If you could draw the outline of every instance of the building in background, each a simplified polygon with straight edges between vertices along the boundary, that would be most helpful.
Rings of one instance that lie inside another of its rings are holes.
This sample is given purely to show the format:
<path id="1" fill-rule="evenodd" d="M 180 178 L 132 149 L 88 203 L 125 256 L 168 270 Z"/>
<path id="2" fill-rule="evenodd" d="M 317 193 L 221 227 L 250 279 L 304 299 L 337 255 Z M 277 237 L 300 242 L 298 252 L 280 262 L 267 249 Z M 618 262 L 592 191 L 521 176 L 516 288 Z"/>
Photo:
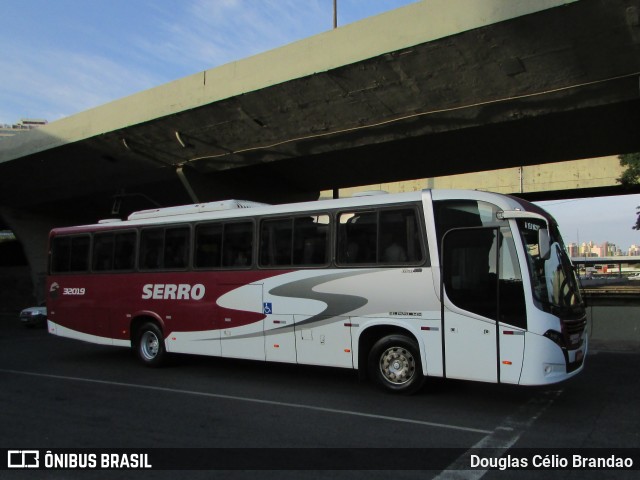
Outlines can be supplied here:
<path id="1" fill-rule="evenodd" d="M 579 255 L 579 248 L 577 244 L 575 243 L 569 243 L 567 246 L 567 251 L 568 255 L 572 258 L 578 257 Z"/>
<path id="2" fill-rule="evenodd" d="M 48 123 L 48 121 L 43 119 L 21 119 L 20 121 L 14 124 L 0 124 L 0 139 L 29 131 L 35 128 L 38 128 Z"/>
<path id="3" fill-rule="evenodd" d="M 597 245 L 592 241 L 588 242 L 584 242 L 579 246 L 575 243 L 571 243 L 566 246 L 568 253 L 572 258 L 585 257 L 605 257 L 628 256 L 636 256 L 640 255 L 640 247 L 633 245 L 625 252 L 615 244 L 606 241 L 599 245 Z"/>

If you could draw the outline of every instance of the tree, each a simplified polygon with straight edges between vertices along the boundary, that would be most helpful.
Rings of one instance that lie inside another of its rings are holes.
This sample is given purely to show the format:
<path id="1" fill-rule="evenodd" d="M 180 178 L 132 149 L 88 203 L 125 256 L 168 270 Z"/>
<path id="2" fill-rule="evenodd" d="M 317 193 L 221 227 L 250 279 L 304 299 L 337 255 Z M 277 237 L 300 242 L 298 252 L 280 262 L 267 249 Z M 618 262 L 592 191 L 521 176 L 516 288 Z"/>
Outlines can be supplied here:
<path id="1" fill-rule="evenodd" d="M 638 153 L 619 155 L 620 165 L 627 168 L 617 180 L 622 186 L 628 187 L 640 185 L 640 152 Z M 640 230 L 640 205 L 636 210 L 636 214 L 637 216 L 635 225 L 631 226 L 634 230 Z"/>

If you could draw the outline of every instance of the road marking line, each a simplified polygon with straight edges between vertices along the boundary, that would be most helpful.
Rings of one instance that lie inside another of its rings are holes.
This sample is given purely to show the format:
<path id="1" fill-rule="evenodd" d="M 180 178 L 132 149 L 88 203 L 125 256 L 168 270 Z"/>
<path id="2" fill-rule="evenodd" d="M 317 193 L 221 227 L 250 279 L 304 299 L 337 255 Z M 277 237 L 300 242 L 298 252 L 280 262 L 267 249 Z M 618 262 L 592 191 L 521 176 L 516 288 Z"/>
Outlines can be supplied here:
<path id="1" fill-rule="evenodd" d="M 489 430 L 432 422 L 353 411 L 308 405 L 253 398 L 228 395 L 170 388 L 93 379 L 78 377 L 74 377 L 15 370 L 5 369 L 0 369 L 1 373 L 31 376 L 61 380 L 81 382 L 105 385 L 181 394 L 253 403 L 310 410 L 314 411 L 345 415 L 383 420 L 410 424 L 476 433 L 489 434 L 494 433 Z"/>
<path id="2" fill-rule="evenodd" d="M 478 480 L 483 477 L 488 469 L 470 469 L 471 462 L 470 458 L 472 454 L 479 454 L 478 449 L 482 449 L 482 457 L 499 458 L 517 442 L 525 431 L 546 411 L 561 394 L 562 390 L 545 392 L 543 397 L 535 397 L 519 408 L 514 414 L 510 416 L 492 432 L 474 445 L 432 480 Z"/>

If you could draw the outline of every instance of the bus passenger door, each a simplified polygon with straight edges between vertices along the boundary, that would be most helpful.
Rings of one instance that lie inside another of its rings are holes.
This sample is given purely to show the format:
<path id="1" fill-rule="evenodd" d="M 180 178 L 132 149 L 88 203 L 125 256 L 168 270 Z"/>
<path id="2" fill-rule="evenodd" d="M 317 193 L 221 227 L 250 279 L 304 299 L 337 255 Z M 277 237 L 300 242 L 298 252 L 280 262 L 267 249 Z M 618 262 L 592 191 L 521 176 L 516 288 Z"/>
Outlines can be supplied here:
<path id="1" fill-rule="evenodd" d="M 524 350 L 524 328 L 501 324 L 499 320 L 511 320 L 517 317 L 519 322 L 526 325 L 526 318 L 521 280 L 511 234 L 508 228 L 485 227 L 452 229 L 444 235 L 442 246 L 442 285 L 444 352 L 446 377 L 493 382 L 518 383 L 520 374 Z"/>

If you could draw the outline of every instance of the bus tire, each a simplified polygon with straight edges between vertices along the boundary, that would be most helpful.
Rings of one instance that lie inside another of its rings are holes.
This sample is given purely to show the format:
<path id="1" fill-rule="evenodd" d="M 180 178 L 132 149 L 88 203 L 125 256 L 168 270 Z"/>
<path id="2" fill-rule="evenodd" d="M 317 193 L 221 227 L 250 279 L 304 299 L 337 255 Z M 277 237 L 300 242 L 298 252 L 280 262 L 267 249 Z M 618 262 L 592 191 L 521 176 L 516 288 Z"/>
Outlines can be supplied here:
<path id="1" fill-rule="evenodd" d="M 165 362 L 167 355 L 164 343 L 164 338 L 161 329 L 154 322 L 146 322 L 137 330 L 135 346 L 137 356 L 146 366 L 153 367 L 159 367 Z"/>
<path id="2" fill-rule="evenodd" d="M 401 334 L 394 334 L 383 337 L 375 343 L 370 351 L 368 361 L 369 375 L 383 390 L 394 393 L 411 394 L 416 393 L 422 386 L 425 380 L 422 370 L 419 347 L 413 339 Z"/>

